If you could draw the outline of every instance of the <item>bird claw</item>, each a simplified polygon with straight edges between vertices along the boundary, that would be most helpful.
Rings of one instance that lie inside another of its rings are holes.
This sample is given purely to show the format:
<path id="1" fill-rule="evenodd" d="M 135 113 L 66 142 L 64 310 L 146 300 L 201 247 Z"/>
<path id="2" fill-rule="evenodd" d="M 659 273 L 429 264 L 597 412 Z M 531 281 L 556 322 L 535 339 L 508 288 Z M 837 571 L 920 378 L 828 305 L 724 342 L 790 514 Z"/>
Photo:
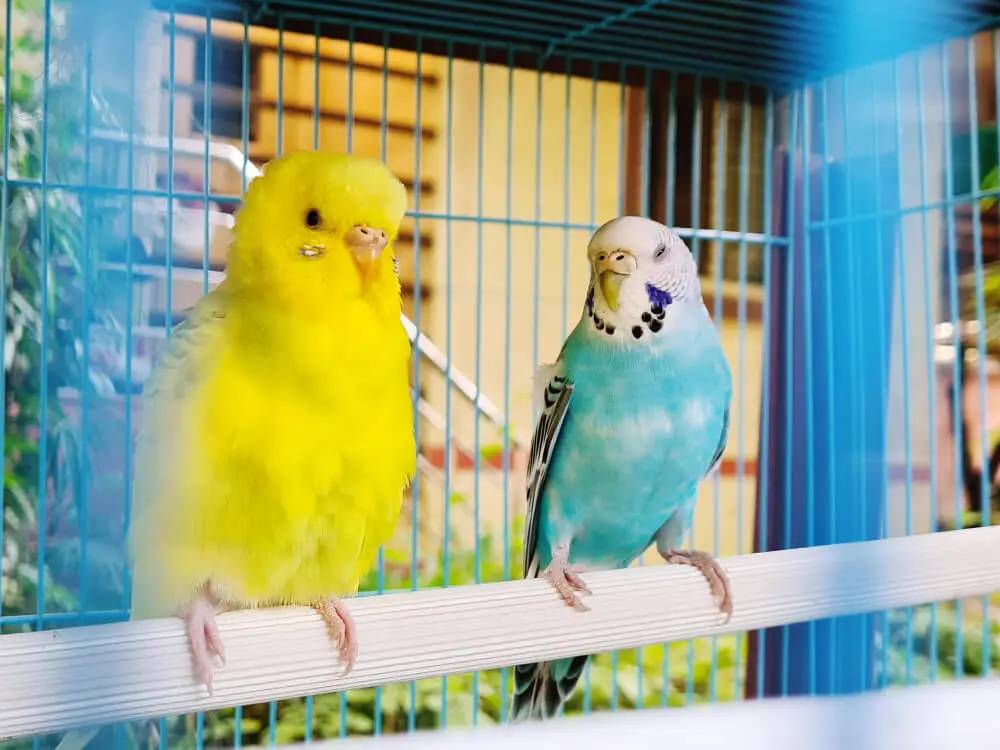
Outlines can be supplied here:
<path id="1" fill-rule="evenodd" d="M 201 683 L 207 688 L 209 695 L 213 693 L 213 677 L 215 667 L 225 667 L 225 654 L 224 647 L 215 617 L 215 605 L 205 597 L 199 597 L 183 616 L 186 624 L 195 673 Z"/>
<path id="2" fill-rule="evenodd" d="M 544 572 L 543 576 L 551 583 L 566 604 L 579 611 L 587 611 L 591 608 L 584 604 L 576 592 L 580 592 L 589 595 L 593 594 L 589 588 L 580 576 L 578 567 L 564 564 L 559 562 L 553 561 Z"/>
<path id="3" fill-rule="evenodd" d="M 705 552 L 696 550 L 671 550 L 661 554 L 663 558 L 668 564 L 680 564 L 695 567 L 706 578 L 717 607 L 725 616 L 724 622 L 728 622 L 733 613 L 733 599 L 728 578 L 723 568 L 712 556 Z"/>
<path id="4" fill-rule="evenodd" d="M 331 632 L 338 650 L 340 659 L 344 665 L 344 676 L 348 675 L 352 670 L 358 654 L 358 647 L 355 622 L 346 605 L 336 596 L 316 603 L 314 607 L 321 616 Z"/>

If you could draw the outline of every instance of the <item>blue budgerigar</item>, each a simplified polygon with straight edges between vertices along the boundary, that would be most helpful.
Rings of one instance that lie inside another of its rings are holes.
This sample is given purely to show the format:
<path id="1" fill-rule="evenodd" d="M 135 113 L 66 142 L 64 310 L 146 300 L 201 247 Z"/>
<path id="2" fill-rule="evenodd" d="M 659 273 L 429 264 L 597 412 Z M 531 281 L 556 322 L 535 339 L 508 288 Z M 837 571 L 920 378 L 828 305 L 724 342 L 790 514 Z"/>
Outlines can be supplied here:
<path id="1" fill-rule="evenodd" d="M 592 277 L 581 319 L 565 342 L 556 363 L 541 367 L 535 383 L 536 408 L 541 410 L 530 448 L 524 552 L 525 577 L 545 576 L 570 607 L 587 609 L 577 592 L 590 594 L 579 574 L 588 570 L 626 568 L 653 543 L 667 563 L 692 565 L 704 574 L 718 605 L 728 618 L 733 610 L 727 575 L 708 553 L 678 549 L 692 521 L 700 481 L 718 467 L 727 441 L 732 378 L 717 331 L 703 302 L 695 261 L 681 238 L 669 228 L 646 218 L 627 216 L 608 221 L 593 236 L 587 248 Z M 549 718 L 557 714 L 579 679 L 587 656 L 516 667 L 512 719 Z"/>

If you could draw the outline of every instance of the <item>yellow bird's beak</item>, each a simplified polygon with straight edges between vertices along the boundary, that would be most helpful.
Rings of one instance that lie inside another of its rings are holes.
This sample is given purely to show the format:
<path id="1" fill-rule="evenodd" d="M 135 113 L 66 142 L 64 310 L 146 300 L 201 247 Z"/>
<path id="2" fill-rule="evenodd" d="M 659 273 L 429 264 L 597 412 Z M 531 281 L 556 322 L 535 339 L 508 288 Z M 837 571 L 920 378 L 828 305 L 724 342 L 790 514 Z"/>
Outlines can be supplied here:
<path id="1" fill-rule="evenodd" d="M 633 273 L 637 266 L 636 260 L 630 252 L 623 250 L 617 250 L 610 253 L 601 253 L 597 258 L 595 264 L 595 270 L 602 295 L 610 310 L 616 312 L 619 307 L 619 299 L 622 283 Z"/>
<path id="2" fill-rule="evenodd" d="M 388 237 L 385 231 L 366 226 L 360 225 L 352 228 L 345 236 L 345 244 L 351 253 L 360 275 L 363 285 L 368 285 L 374 276 L 377 262 L 388 243 Z"/>

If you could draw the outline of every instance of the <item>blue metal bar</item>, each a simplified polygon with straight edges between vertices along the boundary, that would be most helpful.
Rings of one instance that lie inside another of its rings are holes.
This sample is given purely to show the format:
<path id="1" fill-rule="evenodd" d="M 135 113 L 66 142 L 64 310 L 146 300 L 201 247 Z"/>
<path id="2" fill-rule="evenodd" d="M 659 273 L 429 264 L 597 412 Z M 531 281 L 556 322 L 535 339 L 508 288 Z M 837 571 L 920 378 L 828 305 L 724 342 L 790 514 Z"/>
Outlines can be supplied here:
<path id="1" fill-rule="evenodd" d="M 932 296 L 929 242 L 928 214 L 925 210 L 921 215 L 923 289 L 927 381 L 928 426 L 930 474 L 929 488 L 930 494 L 929 522 L 931 532 L 937 531 L 938 506 L 937 489 L 937 430 L 936 385 L 934 355 L 935 345 L 933 333 L 934 324 L 931 300 Z M 915 67 L 918 144 L 918 161 L 920 169 L 920 203 L 927 204 L 928 180 L 926 162 L 927 151 L 923 95 L 924 85 L 922 56 L 917 54 L 914 58 Z M 937 637 L 937 603 L 930 603 L 930 631 L 929 644 L 930 673 L 929 678 L 932 683 L 936 680 L 938 664 Z M 908 637 L 912 640 L 912 626 Z"/>
<path id="2" fill-rule="evenodd" d="M 80 574 L 78 607 L 81 612 L 87 609 L 89 558 L 90 466 L 88 455 L 91 386 L 89 381 L 91 353 L 90 344 L 90 332 L 92 313 L 92 282 L 91 196 L 89 189 L 91 181 L 91 154 L 93 67 L 93 37 L 89 36 L 86 42 L 84 57 L 84 89 L 84 191 L 81 197 L 82 243 L 83 306 L 84 312 L 82 322 L 80 384 L 81 416 L 80 439 L 81 450 L 79 470 L 80 475 L 79 531 L 80 553 Z"/>
<path id="3" fill-rule="evenodd" d="M 889 333 L 880 325 L 877 329 L 879 334 L 878 359 L 880 382 L 879 394 L 880 398 L 879 408 L 881 413 L 888 415 L 888 373 L 890 364 L 889 359 Z M 869 83 L 868 90 L 871 115 L 871 130 L 873 146 L 875 184 L 880 187 L 883 183 L 880 166 L 881 152 L 879 137 L 879 124 L 876 116 L 877 96 L 874 71 L 870 70 L 868 74 Z M 889 611 L 883 610 L 877 614 L 881 627 L 881 639 L 880 658 L 881 662 L 880 679 L 881 687 L 887 687 L 888 674 L 889 636 L 888 621 Z M 888 305 L 882 295 L 876 295 L 876 308 L 879 320 L 885 320 L 887 314 L 891 316 L 891 291 Z M 888 462 L 882 461 L 881 491 L 883 499 L 888 499 L 889 493 Z M 882 236 L 882 221 L 875 223 L 876 256 L 881 259 L 884 255 Z M 876 286 L 881 289 L 885 289 L 884 271 L 882 263 L 875 263 Z M 879 537 L 884 538 L 888 535 L 887 514 L 881 513 Z M 876 213 L 881 213 L 881 199 L 879 189 L 874 196 Z M 900 284 L 905 286 L 905 278 Z M 892 281 L 890 277 L 889 282 L 891 289 Z"/>
<path id="4" fill-rule="evenodd" d="M 42 630 L 41 617 L 45 611 L 47 503 L 48 487 L 48 402 L 49 318 L 47 301 L 49 297 L 50 236 L 48 222 L 48 195 L 43 191 L 40 202 L 41 254 L 40 276 L 41 280 L 41 299 L 39 340 L 41 352 L 39 370 L 38 460 L 39 460 L 36 516 L 37 528 L 37 557 L 36 630 Z M 45 0 L 44 14 L 41 145 L 41 180 L 44 186 L 47 182 L 49 167 L 49 119 L 51 56 L 51 0 Z"/>
<path id="5" fill-rule="evenodd" d="M 422 194 L 421 185 L 422 141 L 422 69 L 423 63 L 422 38 L 418 37 L 416 41 L 414 156 L 414 208 L 419 213 Z M 419 559 L 419 541 L 420 471 L 414 474 L 410 492 L 411 496 L 411 590 L 418 589 Z M 422 255 L 420 219 L 415 217 L 413 246 L 414 260 L 414 323 L 417 330 L 421 330 L 422 286 L 421 263 Z M 414 439 L 419 453 L 421 442 L 419 405 L 421 382 L 421 357 L 413 356 L 414 369 L 413 385 L 414 399 Z M 407 717 L 407 729 L 410 733 L 416 730 L 417 695 L 415 681 L 409 681 L 409 703 Z"/>
<path id="6" fill-rule="evenodd" d="M 481 416 L 477 411 L 474 421 L 474 486 L 473 490 L 474 536 L 474 583 L 482 583 L 481 514 L 481 475 L 482 471 L 481 428 Z M 484 148 L 485 62 L 485 47 L 480 44 L 478 66 L 477 135 L 476 215 L 483 216 Z M 477 393 L 482 389 L 482 354 L 483 314 L 482 305 L 483 283 L 483 222 L 476 222 L 477 238 L 476 275 L 476 331 L 474 381 Z M 472 726 L 478 725 L 479 689 L 479 673 L 472 675 Z"/>
<path id="7" fill-rule="evenodd" d="M 625 63 L 619 65 L 619 107 L 618 182 L 617 214 L 622 215 L 626 212 L 625 199 L 625 193 L 628 176 L 626 170 L 626 138 L 627 116 L 626 100 L 627 92 L 627 69 Z M 618 680 L 620 653 L 614 650 L 611 654 L 611 687 L 610 706 L 612 711 L 617 711 L 619 706 L 619 697 Z"/>
<path id="8" fill-rule="evenodd" d="M 249 78 L 250 68 L 249 11 L 244 8 L 241 17 L 242 23 L 241 74 L 241 149 L 243 156 L 243 164 L 240 171 L 241 193 L 245 193 L 247 188 L 247 168 L 249 160 L 249 93 L 250 87 Z M 234 710 L 234 747 L 238 749 L 242 747 L 242 737 L 243 707 L 238 705 Z M 160 728 L 161 743 L 165 750 L 166 730 L 165 723 Z"/>
<path id="9" fill-rule="evenodd" d="M 276 141 L 275 154 L 280 157 L 283 153 L 283 131 L 284 79 L 284 28 L 285 18 L 283 14 L 278 14 L 277 21 L 278 28 L 277 51 L 277 79 L 276 102 Z"/>
<path id="10" fill-rule="evenodd" d="M 669 87 L 664 171 L 665 175 L 664 206 L 664 223 L 669 227 L 673 227 L 675 218 L 676 187 L 677 137 L 677 91 L 679 83 L 678 74 L 672 73 L 670 78 Z M 662 684 L 661 707 L 666 708 L 669 704 L 669 699 L 671 683 L 670 676 L 670 644 L 665 642 L 662 646 L 662 657 L 661 678 Z"/>
<path id="11" fill-rule="evenodd" d="M 984 296 L 983 241 L 981 212 L 977 204 L 972 207 L 974 280 L 974 298 L 977 326 L 977 364 L 980 455 L 980 525 L 985 526 L 992 524 L 991 484 L 993 478 L 989 476 L 990 456 L 990 445 L 987 420 L 986 375 L 986 317 Z M 979 186 L 983 176 L 980 163 L 978 131 L 978 106 L 976 76 L 973 72 L 977 70 L 973 38 L 965 40 L 969 75 L 968 83 L 972 185 Z M 989 614 L 989 595 L 981 597 L 982 609 L 981 675 L 986 676 L 990 671 L 991 620 Z M 994 79 L 998 74 L 994 71 Z M 950 163 L 946 166 L 951 169 Z"/>
<path id="12" fill-rule="evenodd" d="M 737 375 L 738 387 L 737 395 L 736 422 L 739 426 L 737 437 L 737 486 L 736 555 L 743 554 L 745 458 L 745 407 L 746 377 L 747 293 L 747 242 L 741 239 L 738 246 L 738 300 L 737 323 L 739 335 Z M 749 179 L 750 145 L 752 109 L 750 103 L 750 88 L 744 85 L 741 112 L 742 124 L 739 149 L 740 158 L 738 196 L 739 204 L 738 230 L 742 235 L 747 232 L 749 220 Z M 733 696 L 741 694 L 742 652 L 741 644 L 745 642 L 745 635 L 740 635 L 735 654 Z"/>
<path id="13" fill-rule="evenodd" d="M 564 126 L 563 151 L 564 165 L 563 183 L 564 187 L 563 204 L 563 220 L 568 225 L 570 221 L 571 139 L 572 93 L 572 58 L 567 58 L 566 63 L 565 89 Z M 568 283 L 569 255 L 569 229 L 564 228 L 563 233 L 562 266 L 562 301 L 560 313 L 561 321 L 561 337 L 565 340 L 567 333 L 567 307 L 569 294 Z"/>
<path id="14" fill-rule="evenodd" d="M 354 118 L 353 109 L 354 91 L 355 47 L 354 40 L 355 30 L 353 25 L 348 27 L 348 49 L 347 70 L 348 80 L 346 110 L 346 152 L 352 153 Z"/>
<path id="15" fill-rule="evenodd" d="M 852 282 L 848 289 L 849 322 L 848 327 L 854 340 L 846 347 L 853 377 L 849 382 L 856 383 L 861 392 L 866 392 L 864 367 L 861 341 L 866 327 L 858 308 L 864 297 L 856 287 L 855 242 L 855 233 L 852 226 L 846 233 L 848 279 Z M 852 176 L 851 128 L 853 123 L 850 102 L 851 93 L 849 75 L 844 74 L 843 83 L 843 97 L 842 108 L 844 127 L 844 169 L 846 174 L 844 215 L 850 216 L 855 213 Z M 857 399 L 846 400 L 842 403 L 848 403 L 856 408 L 858 418 L 856 440 L 861 455 L 865 461 L 868 457 L 866 428 L 868 414 Z M 856 477 L 862 513 L 866 514 L 868 507 L 868 487 L 863 474 L 859 472 Z M 867 665 L 867 641 L 860 650 L 858 667 L 864 670 Z"/>
<path id="16" fill-rule="evenodd" d="M 450 377 L 453 364 L 452 333 L 453 295 L 453 259 L 451 214 L 452 204 L 452 188 L 454 96 L 454 46 L 449 42 L 447 49 L 446 124 L 445 153 L 445 247 L 446 257 L 445 324 L 446 352 L 448 365 L 447 384 L 445 391 L 445 441 L 443 515 L 443 540 L 442 585 L 447 588 L 450 583 L 451 497 L 452 489 L 452 390 Z M 442 729 L 447 726 L 448 687 L 446 675 L 441 680 L 441 700 L 440 721 Z"/>
<path id="17" fill-rule="evenodd" d="M 599 88 L 598 63 L 592 61 L 591 92 L 591 106 L 590 179 L 590 199 L 588 220 L 591 225 L 596 223 L 597 165 L 597 104 Z M 583 714 L 590 714 L 592 707 L 592 675 L 593 659 L 588 659 L 584 668 L 583 707 Z"/>
<path id="18" fill-rule="evenodd" d="M 313 64 L 313 104 L 312 123 L 313 127 L 312 140 L 312 146 L 313 150 L 319 150 L 320 138 L 320 127 L 321 99 L 320 94 L 321 50 L 321 23 L 317 20 L 314 25 L 313 31 L 314 37 Z M 312 706 L 311 697 L 307 706 L 307 715 Z M 311 735 L 307 730 L 306 735 L 309 740 Z"/>
<path id="19" fill-rule="evenodd" d="M 700 197 L 702 140 L 701 136 L 703 119 L 702 96 L 702 76 L 695 76 L 694 81 L 692 138 L 691 195 L 691 212 L 690 219 L 692 227 L 696 230 L 690 241 L 690 250 L 700 270 L 700 238 L 697 230 L 700 226 L 700 216 L 701 204 Z M 694 673 L 695 639 L 690 639 L 687 643 L 687 670 L 685 703 L 690 706 L 694 700 Z M 695 522 L 692 518 L 688 539 L 692 544 L 695 537 Z"/>
<path id="20" fill-rule="evenodd" d="M 0 174 L 0 257 L 4 269 L 8 268 L 8 245 L 10 189 L 9 178 L 10 170 L 11 132 L 11 92 L 12 86 L 8 84 L 4 86 L 3 97 L 3 110 L 2 153 L 2 174 Z M 13 3 L 8 1 L 5 10 L 5 28 L 7 32 L 7 40 L 4 46 L 4 60 L 3 65 L 4 81 L 9 83 L 11 72 L 12 43 L 10 37 Z M 7 283 L 1 283 L 0 289 L 0 351 L 6 351 L 6 331 Z M 6 367 L 0 367 L 0 390 L 7 394 Z M 0 455 L 6 456 L 6 429 L 0 432 Z M 4 533 L 5 523 L 0 520 L 0 550 L 4 549 Z M 0 585 L 0 624 L 3 620 L 3 587 Z M 0 513 L 5 503 L 0 499 Z M 8 417 L 5 404 L 4 421 Z"/>
<path id="21" fill-rule="evenodd" d="M 905 465 L 905 526 L 904 533 L 908 536 L 912 534 L 912 448 L 910 399 L 909 321 L 907 295 L 908 282 L 904 246 L 904 222 L 900 219 L 897 259 L 899 270 L 900 308 L 903 384 L 904 457 Z M 892 69 L 892 85 L 894 97 L 894 114 L 896 122 L 896 133 L 897 171 L 902 178 L 904 170 L 902 113 L 899 80 L 899 61 L 894 61 Z M 913 607 L 906 607 L 906 656 L 905 679 L 908 686 L 912 684 L 914 647 L 913 632 Z M 900 206 L 904 204 L 904 183 L 900 178 Z M 925 306 L 930 307 L 930 296 L 924 300 Z"/>
<path id="22" fill-rule="evenodd" d="M 756 530 L 755 551 L 763 552 L 769 550 L 769 505 L 771 500 L 768 479 L 762 468 L 770 466 L 771 447 L 772 348 L 775 344 L 772 319 L 774 294 L 772 264 L 773 246 L 764 246 L 763 297 L 761 327 L 763 332 L 762 353 L 762 392 L 759 422 L 759 440 L 758 469 L 756 481 Z M 774 167 L 777 156 L 774 149 L 775 121 L 774 92 L 768 89 L 765 103 L 763 208 L 764 212 L 762 227 L 766 233 L 772 232 L 774 199 Z M 761 699 L 765 697 L 765 670 L 767 651 L 765 631 L 757 630 L 752 633 L 748 653 L 746 694 Z"/>
<path id="23" fill-rule="evenodd" d="M 728 85 L 725 80 L 718 81 L 717 116 L 717 123 L 714 155 L 716 167 L 714 190 L 715 223 L 717 230 L 725 229 L 726 224 L 725 219 L 728 152 L 728 126 L 729 114 Z M 713 320 L 716 327 L 721 332 L 723 321 L 723 270 L 725 262 L 726 247 L 724 243 L 717 241 L 712 246 L 711 262 L 714 266 L 713 276 L 714 288 Z M 719 557 L 720 495 L 721 472 L 716 472 L 712 478 L 713 523 L 712 552 L 714 557 Z M 712 703 L 717 701 L 718 645 L 718 636 L 712 636 L 710 654 L 709 698 Z M 692 532 L 692 546 L 695 540 Z"/>
<path id="24" fill-rule="evenodd" d="M 542 158 L 542 120 L 543 104 L 542 93 L 543 77 L 542 68 L 544 61 L 540 55 L 537 62 L 535 139 L 535 219 L 531 224 L 534 228 L 533 320 L 532 333 L 532 373 L 536 372 L 539 364 L 539 347 L 540 313 L 539 305 L 541 268 L 540 259 L 540 230 L 543 225 L 541 208 L 542 176 L 541 168 Z M 533 420 L 537 420 L 539 414 L 533 414 Z"/>
<path id="25" fill-rule="evenodd" d="M 960 361 L 960 328 L 961 318 L 958 299 L 958 283 L 955 217 L 953 207 L 949 206 L 945 213 L 947 230 L 947 264 L 950 320 L 952 325 L 952 346 L 955 353 L 952 370 L 952 421 L 954 437 L 953 461 L 955 478 L 954 497 L 955 527 L 959 529 L 963 527 L 964 495 L 964 473 L 962 459 L 964 436 L 960 426 L 962 422 L 962 413 L 960 385 L 964 383 L 964 361 Z M 942 75 L 942 85 L 945 158 L 945 196 L 952 196 L 954 192 L 953 153 L 951 118 L 952 109 L 949 75 Z M 955 677 L 961 679 L 964 675 L 964 637 L 963 602 L 955 599 Z M 940 46 L 940 58 L 943 70 L 949 70 L 947 50 L 945 45 Z"/>
<path id="26" fill-rule="evenodd" d="M 166 225 L 165 250 L 166 254 L 165 309 L 168 313 L 164 321 L 165 335 L 169 339 L 172 333 L 173 285 L 173 235 L 175 188 L 175 167 L 174 150 L 175 128 L 176 70 L 176 15 L 175 4 L 171 3 L 168 25 L 169 33 L 168 89 L 167 178 Z"/>
<path id="27" fill-rule="evenodd" d="M 796 245 L 790 245 L 786 256 L 785 279 L 785 327 L 783 332 L 785 376 L 784 391 L 784 439 L 789 442 L 784 447 L 784 480 L 782 524 L 784 549 L 791 548 L 792 492 L 792 464 L 791 437 L 793 433 L 792 408 L 793 391 L 789 386 L 793 381 L 794 347 L 794 286 Z M 786 213 L 784 219 L 786 230 L 791 238 L 797 235 L 795 207 L 796 180 L 795 157 L 798 145 L 799 99 L 802 93 L 794 92 L 789 103 L 790 132 L 788 150 L 788 170 L 786 182 Z M 781 629 L 781 685 L 780 694 L 784 697 L 789 694 L 790 642 L 790 629 L 786 626 Z"/>
<path id="28" fill-rule="evenodd" d="M 830 116 L 828 97 L 828 83 L 819 85 L 821 114 L 820 129 L 822 160 L 821 174 L 822 186 L 822 216 L 824 221 L 828 221 L 830 216 L 830 158 L 828 132 Z M 826 323 L 825 338 L 825 354 L 827 362 L 833 362 L 834 293 L 831 276 L 826 276 L 824 295 Z M 830 437 L 826 459 L 831 468 L 837 466 L 838 420 L 829 420 Z M 836 664 L 837 648 L 836 634 L 837 619 L 832 617 L 829 624 L 831 637 L 827 654 L 828 660 L 827 667 L 832 680 Z M 832 262 L 832 252 L 831 229 L 827 226 L 822 229 L 823 241 L 823 263 L 828 269 Z M 826 397 L 828 411 L 835 413 L 835 403 L 834 384 L 832 379 L 827 379 Z M 828 508 L 828 522 L 831 528 L 835 528 L 837 521 L 836 502 L 831 502 Z M 837 471 L 830 471 L 828 479 L 831 496 L 837 497 Z M 830 682 L 827 689 L 832 690 L 834 685 Z"/>
<path id="29" fill-rule="evenodd" d="M 808 405 L 805 410 L 806 457 L 805 466 L 805 487 L 806 491 L 805 522 L 806 546 L 815 546 L 815 517 L 816 499 L 814 442 L 815 438 L 814 412 Z M 811 172 L 810 168 L 812 119 L 809 105 L 812 100 L 812 90 L 804 90 L 800 99 L 802 123 L 802 221 L 807 226 L 811 216 Z M 807 329 L 804 338 L 804 354 L 807 364 L 805 371 L 805 397 L 807 405 L 814 403 L 813 344 L 814 321 L 812 303 L 812 294 L 804 293 L 803 299 L 804 323 Z M 807 624 L 808 632 L 808 694 L 816 695 L 817 649 L 816 621 L 811 621 Z M 808 284 L 812 276 L 812 254 L 811 233 L 807 228 L 802 234 L 802 250 L 803 272 Z"/>
<path id="30" fill-rule="evenodd" d="M 390 35 L 389 31 L 383 31 L 382 38 L 381 102 L 380 133 L 380 158 L 383 163 L 387 163 L 389 113 L 388 108 L 389 99 L 388 90 Z M 375 736 L 381 735 L 383 727 L 383 686 L 376 686 L 375 691 L 374 722 L 373 732 Z M 385 589 L 385 554 L 384 545 L 380 545 L 377 556 L 377 591 L 381 594 Z M 419 183 L 415 189 L 419 191 Z"/>
<path id="31" fill-rule="evenodd" d="M 642 216 L 650 216 L 650 145 L 652 87 L 651 72 L 647 68 L 644 75 L 643 96 L 643 107 L 641 131 L 640 189 L 641 193 L 640 198 L 641 205 L 640 212 Z M 640 709 L 644 707 L 645 695 L 644 696 L 643 648 L 639 646 L 636 650 L 636 707 Z M 642 566 L 644 562 L 641 556 L 638 560 L 638 565 Z"/>
<path id="32" fill-rule="evenodd" d="M 505 264 L 504 379 L 504 429 L 502 439 L 503 482 L 502 491 L 503 508 L 502 555 L 503 580 L 511 580 L 510 562 L 510 474 L 511 470 L 510 429 L 511 390 L 512 304 L 512 269 L 513 265 L 512 230 L 509 223 L 506 228 Z M 508 50 L 508 58 L 506 146 L 507 152 L 506 204 L 508 218 L 513 212 L 513 166 L 514 56 L 512 51 Z M 507 721 L 510 684 L 509 668 L 505 667 L 501 670 L 500 719 L 501 725 Z"/>
<path id="33" fill-rule="evenodd" d="M 587 223 L 510 218 L 504 216 L 477 216 L 473 214 L 454 214 L 422 210 L 407 212 L 406 216 L 426 220 L 442 220 L 528 227 L 536 229 L 567 229 L 594 232 L 599 225 Z M 782 246 L 788 244 L 787 237 L 750 232 L 744 235 L 736 231 L 675 226 L 674 230 L 684 239 L 717 240 L 732 242 L 745 241 L 749 244 Z M 82 189 L 78 184 L 51 182 L 44 186 L 38 180 L 10 178 L 7 183 L 12 187 L 25 187 L 43 190 L 62 190 L 79 193 Z M 173 199 L 189 201 L 203 201 L 205 196 L 202 192 L 188 191 L 174 191 L 171 195 Z M 106 195 L 126 195 L 128 191 L 121 188 L 93 185 L 88 189 L 95 194 Z M 166 198 L 168 193 L 162 190 L 135 189 L 132 194 L 138 197 Z M 212 192 L 209 196 L 210 200 L 226 202 L 239 202 L 242 196 Z M 967 202 L 971 199 L 1000 193 L 1000 188 L 994 191 L 982 191 L 976 195 L 955 199 L 954 203 Z M 812 228 L 817 228 L 818 224 L 814 223 Z M 892 215 L 899 216 L 900 211 Z"/>

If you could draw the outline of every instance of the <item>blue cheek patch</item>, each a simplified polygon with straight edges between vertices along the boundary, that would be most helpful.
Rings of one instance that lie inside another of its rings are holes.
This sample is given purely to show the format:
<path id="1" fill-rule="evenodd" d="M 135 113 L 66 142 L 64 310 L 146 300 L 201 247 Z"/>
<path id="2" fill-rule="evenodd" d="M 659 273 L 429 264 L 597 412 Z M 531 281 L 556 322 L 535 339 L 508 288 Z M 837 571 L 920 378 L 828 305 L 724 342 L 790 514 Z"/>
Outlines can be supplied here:
<path id="1" fill-rule="evenodd" d="M 647 283 L 646 288 L 648 298 L 651 304 L 655 306 L 666 307 L 673 303 L 672 295 L 667 291 L 659 289 L 651 284 Z"/>

